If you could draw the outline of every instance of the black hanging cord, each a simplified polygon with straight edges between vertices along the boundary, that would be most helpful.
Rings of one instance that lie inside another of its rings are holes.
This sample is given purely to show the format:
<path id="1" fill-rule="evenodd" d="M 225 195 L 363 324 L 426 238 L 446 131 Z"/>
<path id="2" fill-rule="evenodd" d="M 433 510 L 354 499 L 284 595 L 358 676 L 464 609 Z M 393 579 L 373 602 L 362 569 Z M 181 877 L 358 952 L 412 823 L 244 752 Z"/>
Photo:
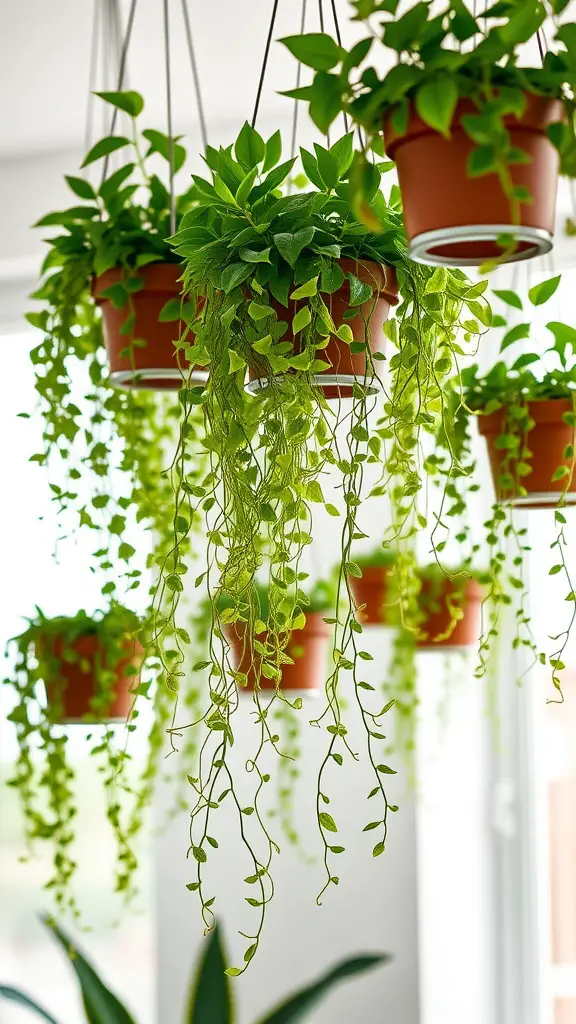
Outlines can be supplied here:
<path id="1" fill-rule="evenodd" d="M 169 166 L 170 215 L 170 231 L 172 236 L 176 230 L 176 215 L 174 181 L 175 170 L 174 165 L 174 144 L 172 122 L 171 64 L 170 55 L 170 32 L 168 0 L 163 0 L 163 15 L 166 85 L 167 124 Z"/>
<path id="2" fill-rule="evenodd" d="M 254 129 L 256 123 L 261 97 L 269 56 L 272 38 L 279 2 L 279 0 L 274 0 L 272 14 L 265 49 L 263 61 L 257 92 L 253 116 L 251 124 Z"/>
<path id="3" fill-rule="evenodd" d="M 320 29 L 323 34 L 325 28 L 324 23 L 324 17 L 322 0 L 318 0 L 319 15 Z"/>
<path id="4" fill-rule="evenodd" d="M 208 143 L 208 135 L 198 70 L 192 34 L 187 0 L 182 0 L 182 8 L 187 44 L 194 82 L 201 136 L 204 150 Z"/>
<path id="5" fill-rule="evenodd" d="M 295 98 L 294 105 L 292 126 L 291 147 L 290 154 L 292 160 L 296 154 L 296 147 L 297 131 L 299 108 L 299 101 Z M 307 0 L 302 0 L 302 6 L 300 26 L 300 35 L 304 34 L 306 20 Z M 296 88 L 300 88 L 302 65 L 298 61 L 296 77 Z"/>

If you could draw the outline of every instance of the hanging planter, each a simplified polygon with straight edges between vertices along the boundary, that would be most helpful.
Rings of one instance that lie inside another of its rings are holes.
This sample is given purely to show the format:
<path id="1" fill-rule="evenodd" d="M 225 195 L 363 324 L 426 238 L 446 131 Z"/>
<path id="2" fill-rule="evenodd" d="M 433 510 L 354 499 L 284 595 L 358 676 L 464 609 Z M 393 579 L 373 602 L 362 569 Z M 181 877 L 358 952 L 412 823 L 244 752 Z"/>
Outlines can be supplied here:
<path id="1" fill-rule="evenodd" d="M 326 297 L 326 305 L 337 332 L 346 324 L 351 328 L 351 340 L 340 340 L 336 332 L 331 332 L 326 347 L 321 350 L 322 360 L 329 364 L 320 372 L 311 375 L 311 382 L 321 388 L 326 398 L 352 397 L 354 382 L 367 386 L 368 393 L 375 393 L 379 388 L 373 384 L 374 376 L 367 350 L 374 356 L 383 352 L 385 339 L 383 328 L 388 319 L 390 308 L 399 302 L 395 270 L 391 267 L 374 261 L 343 258 L 336 263 L 345 279 L 341 287 Z M 255 391 L 269 385 L 271 381 L 264 368 L 253 364 L 250 368 L 248 391 Z M 351 287 L 349 273 L 373 292 L 369 300 L 351 307 Z M 287 309 L 274 300 L 272 304 L 279 320 L 287 320 L 290 325 L 303 305 L 302 301 L 289 301 Z M 302 339 L 289 328 L 282 340 L 292 343 L 292 353 L 297 356 L 302 350 Z"/>
<path id="2" fill-rule="evenodd" d="M 494 487 L 498 501 L 533 509 L 557 506 L 561 502 L 568 504 L 576 504 L 576 476 L 574 472 L 574 402 L 566 397 L 525 402 L 515 415 L 506 407 L 478 418 L 478 430 L 486 439 Z"/>
<path id="3" fill-rule="evenodd" d="M 559 25 L 549 48 L 541 33 L 548 11 L 539 3 L 527 18 L 519 15 L 516 5 L 494 5 L 476 17 L 460 2 L 449 5 L 441 18 L 433 18 L 430 6 L 419 2 L 400 18 L 395 3 L 383 5 L 376 0 L 365 0 L 356 21 L 379 17 L 386 72 L 382 77 L 367 61 L 377 39 L 369 34 L 348 52 L 327 34 L 292 36 L 282 40 L 297 58 L 317 72 L 312 85 L 287 93 L 310 103 L 310 116 L 323 132 L 343 113 L 367 133 L 365 153 L 371 148 L 382 154 L 380 134 L 384 124 L 384 148 L 397 167 L 411 258 L 423 263 L 447 267 L 529 259 L 552 249 L 558 172 L 576 176 L 575 103 L 571 86 L 576 45 L 571 24 Z M 352 198 L 360 210 L 371 173 L 367 159 L 360 160 L 352 185 Z M 541 54 L 541 66 L 523 66 L 527 43 Z M 370 224 L 370 210 L 362 218 Z"/>
<path id="4" fill-rule="evenodd" d="M 519 224 L 512 219 L 514 205 L 496 173 L 469 174 L 477 144 L 466 129 L 466 117 L 478 117 L 479 109 L 471 99 L 458 102 L 448 133 L 443 134 L 426 123 L 411 104 L 406 131 L 396 132 L 394 109 L 385 116 L 384 131 L 386 154 L 396 163 L 411 258 L 419 262 L 449 266 L 477 266 L 501 257 L 505 247 L 497 240 L 510 235 L 515 241 L 512 251 L 506 255 L 506 262 L 527 259 L 547 253 L 552 249 L 560 155 L 547 135 L 547 127 L 562 120 L 562 106 L 560 101 L 525 93 L 525 108 L 521 117 L 507 115 L 502 122 L 510 137 L 510 145 L 526 155 L 526 161 L 510 165 L 512 186 L 533 198 L 519 205 Z"/>
<path id="5" fill-rule="evenodd" d="M 355 564 L 361 570 L 362 576 L 349 574 L 348 579 L 350 587 L 357 609 L 357 618 L 364 625 L 385 625 L 390 623 L 390 611 L 386 606 L 391 602 L 391 578 L 397 559 L 394 552 L 378 549 L 369 555 L 356 557 Z"/>
<path id="6" fill-rule="evenodd" d="M 69 641 L 61 634 L 44 637 L 40 634 L 37 644 L 38 657 L 42 666 L 49 716 L 62 724 L 101 722 L 126 722 L 135 700 L 130 690 L 134 687 L 143 655 L 142 647 L 137 640 L 122 639 L 119 652 L 114 660 L 97 633 L 87 633 Z"/>
<path id="7" fill-rule="evenodd" d="M 277 667 L 272 662 L 266 660 L 266 655 L 254 649 L 247 624 L 239 622 L 225 626 L 224 631 L 230 647 L 231 660 L 234 671 L 246 679 L 245 686 L 251 690 L 258 688 L 267 691 L 279 689 L 286 691 L 316 691 L 324 687 L 326 672 L 329 640 L 331 633 L 330 626 L 324 622 L 324 612 L 307 612 L 305 626 L 291 632 L 283 652 L 293 663 L 284 663 Z M 256 641 L 269 651 L 274 659 L 274 648 L 269 646 L 268 633 L 262 632 L 256 636 Z"/>
<path id="8" fill-rule="evenodd" d="M 480 631 L 480 608 L 484 593 L 482 586 L 476 579 L 451 578 L 442 573 L 438 566 L 421 570 L 422 585 L 418 598 L 418 633 L 416 643 L 419 650 L 453 649 L 465 649 L 477 644 Z"/>
<path id="9" fill-rule="evenodd" d="M 74 760 L 68 754 L 69 733 L 62 727 L 80 722 L 90 726 L 85 739 L 106 784 L 132 796 L 110 805 L 108 818 L 117 846 L 117 891 L 133 892 L 132 880 L 137 861 L 131 847 L 142 822 L 142 811 L 149 797 L 161 736 L 157 741 L 139 785 L 125 778 L 125 736 L 116 740 L 113 730 L 106 727 L 110 721 L 127 722 L 138 695 L 148 691 L 138 683 L 145 653 L 140 643 L 143 625 L 134 613 L 114 602 L 106 612 L 90 616 L 83 611 L 72 617 L 46 618 L 39 610 L 24 632 L 10 642 L 16 651 L 13 673 L 3 682 L 12 688 L 16 703 L 8 716 L 16 728 L 18 753 L 11 783 L 20 796 L 28 840 L 43 840 L 53 848 L 53 865 L 50 883 L 58 907 L 77 910 L 71 884 L 78 863 L 73 853 L 77 812 Z"/>
<path id="10" fill-rule="evenodd" d="M 175 347 L 182 334 L 183 323 L 180 317 L 183 300 L 182 295 L 181 266 L 173 263 L 153 263 L 143 267 L 131 275 L 117 266 L 96 278 L 93 285 L 93 295 L 102 312 L 103 328 L 111 382 L 120 387 L 156 390 L 180 390 L 185 380 L 195 384 L 205 384 L 208 373 L 197 366 L 192 368 L 184 356 L 184 349 Z M 193 335 L 188 335 L 187 344 L 193 345 Z"/>

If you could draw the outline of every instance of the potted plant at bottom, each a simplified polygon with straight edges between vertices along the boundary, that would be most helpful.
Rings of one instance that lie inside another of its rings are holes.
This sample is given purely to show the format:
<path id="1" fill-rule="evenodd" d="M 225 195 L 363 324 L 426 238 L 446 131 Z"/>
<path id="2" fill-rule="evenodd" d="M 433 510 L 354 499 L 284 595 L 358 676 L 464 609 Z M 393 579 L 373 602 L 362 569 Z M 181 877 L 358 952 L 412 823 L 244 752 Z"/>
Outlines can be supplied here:
<path id="1" fill-rule="evenodd" d="M 476 18 L 460 0 L 452 0 L 438 18 L 427 2 L 415 3 L 399 17 L 396 3 L 382 5 L 378 0 L 356 0 L 357 22 L 377 15 L 383 28 L 382 41 L 390 59 L 384 76 L 365 63 L 374 41 L 373 36 L 356 43 L 349 53 L 326 33 L 295 36 L 282 40 L 294 55 L 317 72 L 312 84 L 286 93 L 309 102 L 311 117 L 323 132 L 343 111 L 367 132 L 369 146 L 384 127 L 385 152 L 396 162 L 411 256 L 423 262 L 450 265 L 482 264 L 490 260 L 529 258 L 551 250 L 558 170 L 572 178 L 576 173 L 576 138 L 574 130 L 574 100 L 570 85 L 576 45 L 573 24 L 557 25 L 555 36 L 539 67 L 522 66 L 522 49 L 529 40 L 536 44 L 548 13 L 542 2 L 525 9 L 515 4 L 495 5 Z M 361 196 L 365 165 L 359 167 L 355 187 Z"/>
<path id="2" fill-rule="evenodd" d="M 134 795 L 138 806 L 138 792 L 129 786 L 127 778 L 129 755 L 123 744 L 116 741 L 111 722 L 125 721 L 132 730 L 137 714 L 133 706 L 139 693 L 147 695 L 148 685 L 139 680 L 144 660 L 143 624 L 132 611 L 113 603 L 107 612 L 89 616 L 83 611 L 72 617 L 47 618 L 40 610 L 22 634 L 11 641 L 16 653 L 13 671 L 3 682 L 15 691 L 16 705 L 7 717 L 15 725 L 19 749 L 14 775 L 8 782 L 19 792 L 25 819 L 26 836 L 31 849 L 36 839 L 51 844 L 53 851 L 52 876 L 46 887 L 53 891 L 59 910 L 68 907 L 78 915 L 71 885 L 77 866 L 72 854 L 77 810 L 74 789 L 75 770 L 67 752 L 69 736 L 67 729 L 73 722 L 85 724 L 92 754 L 100 760 L 108 797 L 107 815 L 118 845 L 116 888 L 128 894 L 136 860 L 131 844 L 139 823 L 138 814 L 127 818 L 118 796 L 123 790 Z"/>
<path id="3" fill-rule="evenodd" d="M 235 1017 L 234 999 L 228 975 L 234 974 L 234 969 L 226 968 L 226 959 L 218 924 L 207 938 L 190 992 L 183 1024 L 233 1024 Z M 272 1011 L 259 1019 L 257 1024 L 300 1024 L 308 1015 L 339 982 L 391 961 L 390 955 L 379 954 L 360 954 L 344 960 L 321 976 L 314 982 L 290 996 Z M 134 1024 L 134 1018 L 104 983 L 90 963 L 76 947 L 72 940 L 52 922 L 44 919 L 69 958 L 80 986 L 87 1024 Z M 0 984 L 0 997 L 15 1004 L 32 1010 L 48 1024 L 58 1024 L 56 1019 L 26 994 L 11 986 Z"/>

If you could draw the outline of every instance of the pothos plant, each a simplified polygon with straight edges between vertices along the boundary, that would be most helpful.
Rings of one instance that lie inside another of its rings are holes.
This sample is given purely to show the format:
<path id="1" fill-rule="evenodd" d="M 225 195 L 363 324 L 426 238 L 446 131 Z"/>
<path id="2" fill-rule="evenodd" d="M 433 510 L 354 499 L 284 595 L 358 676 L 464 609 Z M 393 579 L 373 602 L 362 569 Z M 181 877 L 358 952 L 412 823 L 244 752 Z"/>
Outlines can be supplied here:
<path id="1" fill-rule="evenodd" d="M 374 770 L 379 810 L 370 828 L 379 830 L 375 856 L 384 851 L 388 816 L 384 779 L 393 770 L 381 762 L 380 708 L 370 704 L 358 666 L 371 655 L 363 651 L 348 589 L 347 576 L 362 573 L 349 556 L 352 543 L 360 536 L 355 519 L 362 500 L 365 463 L 382 464 L 382 481 L 394 473 L 410 530 L 420 479 L 418 471 L 420 433 L 431 429 L 443 406 L 442 389 L 451 372 L 459 331 L 474 341 L 490 322 L 490 309 L 482 297 L 486 282 L 472 286 L 463 273 L 417 267 L 407 259 L 397 189 L 388 202 L 380 190 L 380 166 L 371 166 L 364 200 L 380 230 L 368 234 L 352 210 L 350 177 L 354 168 L 353 135 L 300 154 L 305 175 L 315 188 L 293 194 L 290 187 L 295 160 L 281 161 L 281 140 L 278 131 L 267 142 L 246 124 L 233 147 L 205 151 L 212 180 L 193 175 L 198 205 L 186 215 L 172 243 L 184 266 L 185 289 L 196 315 L 189 318 L 179 343 L 187 360 L 210 371 L 207 387 L 183 387 L 180 443 L 174 463 L 174 544 L 164 562 L 158 586 L 159 600 L 173 598 L 155 633 L 160 641 L 167 630 L 180 648 L 163 661 L 165 682 L 172 687 L 183 673 L 187 640 L 177 624 L 187 562 L 183 554 L 190 529 L 198 517 L 206 517 L 208 544 L 206 568 L 195 580 L 206 587 L 213 612 L 207 654 L 194 668 L 205 675 L 209 699 L 201 724 L 200 766 L 191 818 L 191 855 L 196 863 L 196 878 L 188 887 L 199 892 L 206 927 L 212 925 L 214 896 L 207 890 L 204 868 L 216 839 L 217 810 L 225 799 L 234 804 L 240 837 L 251 865 L 248 901 L 258 915 L 245 955 L 243 971 L 258 948 L 267 906 L 273 894 L 272 861 L 278 847 L 260 811 L 260 795 L 270 776 L 259 767 L 264 749 L 277 744 L 257 686 L 255 690 L 255 752 L 247 767 L 254 795 L 248 804 L 240 801 L 229 759 L 240 678 L 231 663 L 223 625 L 243 622 L 258 657 L 253 670 L 279 683 L 290 633 L 303 624 L 309 603 L 301 556 L 311 541 L 314 503 L 342 522 L 332 663 L 325 686 L 326 706 L 314 724 L 327 732 L 327 748 L 317 783 L 317 817 L 326 873 L 324 889 L 338 882 L 331 860 L 345 849 L 333 842 L 338 826 L 329 810 L 329 775 L 355 754 L 347 743 L 341 696 L 342 674 L 350 671 L 357 710 L 365 726 L 368 757 Z M 322 354 L 333 338 L 366 356 L 366 372 L 353 383 L 351 402 L 330 404 L 317 379 L 328 367 Z M 394 268 L 402 299 L 386 333 L 395 350 L 390 359 L 371 350 L 371 312 L 378 300 L 378 275 L 361 274 L 365 266 Z M 267 643 L 258 647 L 262 624 L 255 581 L 265 553 L 269 565 Z M 324 496 L 321 479 L 330 468 L 339 474 L 339 507 Z M 207 430 L 201 441 L 190 431 L 189 416 L 201 405 Z M 330 313 L 332 296 L 345 290 L 345 312 L 337 324 Z M 190 475 L 203 451 L 208 453 L 210 469 L 201 482 Z M 380 385 L 385 398 L 381 416 L 374 424 L 372 416 Z M 362 330 L 355 335 L 349 325 L 357 317 Z M 245 386 L 250 375 L 258 383 L 249 394 Z M 217 611 L 223 593 L 228 601 L 224 614 Z M 391 468 L 386 450 L 389 441 L 395 464 Z"/>
<path id="2" fill-rule="evenodd" d="M 372 145 L 382 152 L 381 132 L 386 119 L 397 136 L 406 134 L 411 107 L 426 125 L 448 138 L 458 101 L 469 98 L 475 106 L 461 117 L 461 125 L 474 144 L 467 166 L 471 178 L 495 173 L 511 205 L 512 223 L 519 223 L 521 206 L 533 200 L 528 188 L 513 182 L 512 166 L 529 161 L 527 155 L 512 139 L 505 120 L 508 116 L 522 117 L 530 95 L 560 100 L 565 111 L 548 126 L 548 136 L 560 154 L 561 173 L 573 178 L 576 174 L 576 152 L 574 78 L 576 71 L 576 23 L 559 24 L 559 17 L 568 9 L 568 0 L 502 0 L 477 13 L 463 0 L 448 0 L 441 6 L 426 0 L 418 0 L 398 14 L 400 0 L 353 0 L 355 20 L 369 24 L 371 34 L 347 50 L 326 33 L 310 33 L 281 40 L 301 62 L 315 70 L 313 83 L 284 94 L 308 101 L 311 119 L 325 133 L 343 111 L 366 132 L 365 152 Z M 522 66 L 522 47 L 535 39 L 549 17 L 555 29 L 553 47 L 542 52 L 541 66 Z M 384 74 L 366 63 L 373 46 L 380 42 L 391 59 Z M 361 198 L 367 165 L 364 152 L 359 158 L 354 179 L 356 193 Z"/>
<path id="3" fill-rule="evenodd" d="M 25 830 L 30 854 L 39 840 L 52 846 L 52 874 L 45 888 L 53 891 L 58 910 L 79 914 L 72 885 L 77 867 L 74 851 L 78 812 L 73 761 L 67 753 L 70 736 L 69 721 L 81 721 L 88 729 L 86 741 L 102 775 L 107 798 L 107 814 L 117 845 L 116 890 L 133 896 L 132 878 L 137 862 L 133 844 L 142 821 L 143 805 L 149 795 L 149 778 L 145 771 L 138 782 L 131 777 L 129 745 L 125 734 L 119 736 L 109 721 L 124 719 L 129 733 L 136 728 L 135 698 L 149 689 L 144 670 L 145 624 L 130 610 L 113 602 L 107 611 L 89 615 L 82 610 L 73 616 L 46 617 L 39 609 L 23 633 L 11 641 L 6 654 L 14 660 L 4 684 L 12 688 L 17 702 L 7 718 L 15 725 L 19 749 L 14 775 L 7 783 L 17 790 L 24 810 Z"/>
<path id="4" fill-rule="evenodd" d="M 490 652 L 498 633 L 502 607 L 514 605 L 516 626 L 513 648 L 526 648 L 533 661 L 551 665 L 553 683 L 561 697 L 560 672 L 564 668 L 563 655 L 576 614 L 575 593 L 566 554 L 566 513 L 574 486 L 574 433 L 576 422 L 576 331 L 568 325 L 554 320 L 545 325 L 553 337 L 552 345 L 532 348 L 527 341 L 532 329 L 529 321 L 508 328 L 499 347 L 502 353 L 521 344 L 524 349 L 516 359 L 498 360 L 488 372 L 481 372 L 476 363 L 463 369 L 455 383 L 454 430 L 450 444 L 442 433 L 436 457 L 431 462 L 435 474 L 441 466 L 451 492 L 465 505 L 469 480 L 476 462 L 473 450 L 473 422 L 487 438 L 497 500 L 485 525 L 485 544 L 489 552 L 489 568 L 481 579 L 487 584 L 485 602 L 486 611 L 480 645 L 477 675 L 485 674 Z M 527 527 L 518 523 L 518 506 L 540 507 L 543 499 L 554 513 L 557 535 L 551 546 L 554 553 L 550 575 L 563 577 L 571 610 L 566 628 L 552 640 L 559 645 L 550 653 L 539 650 L 532 631 L 527 601 L 526 555 L 529 549 Z M 555 293 L 561 279 L 557 277 L 533 286 L 527 294 L 531 307 L 541 306 Z M 510 289 L 494 293 L 521 316 L 525 307 L 521 296 Z M 548 410 L 553 431 L 537 444 L 540 411 Z M 450 447 L 448 457 L 442 462 L 441 447 Z M 507 327 L 505 319 L 499 316 L 496 322 Z M 551 491 L 542 496 L 540 489 Z"/>

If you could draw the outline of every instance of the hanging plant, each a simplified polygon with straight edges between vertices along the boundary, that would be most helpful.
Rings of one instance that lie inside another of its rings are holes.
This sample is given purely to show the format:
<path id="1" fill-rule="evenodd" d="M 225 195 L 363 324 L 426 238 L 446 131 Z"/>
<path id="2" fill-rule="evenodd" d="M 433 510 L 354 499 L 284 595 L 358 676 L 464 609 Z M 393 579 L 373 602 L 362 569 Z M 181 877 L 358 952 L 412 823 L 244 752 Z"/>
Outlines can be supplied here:
<path id="1" fill-rule="evenodd" d="M 137 715 L 134 704 L 139 693 L 147 694 L 149 684 L 142 677 L 145 645 L 143 623 L 130 610 L 113 603 L 107 612 L 91 616 L 82 611 L 72 617 L 48 618 L 39 610 L 24 632 L 10 642 L 15 651 L 15 667 L 3 683 L 13 688 L 17 703 L 8 717 L 15 725 L 19 747 L 15 773 L 9 784 L 18 790 L 24 813 L 27 839 L 31 849 L 37 841 L 49 842 L 53 849 L 53 873 L 46 887 L 53 891 L 59 912 L 67 909 L 80 916 L 71 887 L 77 867 L 73 852 L 76 835 L 77 804 L 74 789 L 75 772 L 67 752 L 71 722 L 91 727 L 87 736 L 91 753 L 99 762 L 107 795 L 107 815 L 117 843 L 116 890 L 133 896 L 131 881 L 137 862 L 132 844 L 141 823 L 142 795 L 129 777 L 130 755 L 124 739 L 118 739 L 110 723 L 126 722 L 133 731 Z M 149 780 L 144 772 L 140 789 L 147 792 Z M 122 792 L 131 800 L 131 808 L 119 796 Z M 158 756 L 157 740 L 150 745 Z"/>
<path id="2" fill-rule="evenodd" d="M 448 570 L 434 562 L 427 566 L 420 567 L 418 571 L 419 584 L 416 644 L 418 649 L 434 650 L 461 649 L 473 646 L 478 640 L 480 624 L 480 610 L 483 594 L 481 583 L 470 571 L 469 564 Z"/>
<path id="3" fill-rule="evenodd" d="M 288 37 L 282 41 L 299 60 L 316 71 L 313 83 L 285 94 L 309 101 L 311 117 L 324 133 L 343 110 L 367 132 L 367 146 L 382 147 L 378 135 L 383 129 L 386 152 L 397 166 L 411 258 L 444 265 L 480 265 L 488 261 L 530 258 L 551 250 L 558 170 L 572 178 L 576 173 L 575 101 L 572 88 L 575 53 L 574 24 L 559 25 L 557 19 L 567 7 L 565 0 L 495 4 L 476 18 L 461 0 L 449 1 L 439 14 L 429 2 L 415 2 L 398 17 L 398 1 L 355 0 L 357 22 L 377 15 L 380 28 L 347 51 L 324 32 Z M 384 75 L 365 63 L 376 37 L 381 39 L 392 66 Z M 522 47 L 540 43 L 541 67 L 521 66 Z M 554 48 L 544 53 L 545 40 L 541 30 L 549 14 L 555 18 Z M 368 165 L 359 160 L 354 184 L 360 209 Z"/>
<path id="4" fill-rule="evenodd" d="M 375 856 L 384 852 L 389 809 L 383 780 L 394 770 L 382 762 L 382 717 L 390 708 L 375 705 L 358 667 L 371 655 L 361 647 L 362 626 L 355 618 L 348 580 L 363 572 L 350 556 L 351 544 L 360 537 L 355 518 L 363 497 L 364 463 L 382 466 L 382 490 L 393 473 L 409 533 L 415 520 L 421 434 L 432 430 L 442 406 L 442 385 L 449 379 L 461 326 L 472 343 L 490 322 L 490 309 L 483 298 L 486 282 L 471 285 L 462 272 L 418 267 L 408 260 L 397 195 L 389 203 L 380 191 L 380 167 L 373 166 L 367 205 L 379 230 L 371 234 L 351 213 L 352 134 L 329 147 L 300 152 L 304 173 L 315 188 L 292 194 L 294 159 L 282 162 L 279 132 L 266 141 L 246 124 L 232 148 L 205 150 L 212 181 L 194 175 L 198 205 L 185 216 L 172 244 L 185 265 L 184 282 L 193 312 L 179 345 L 210 373 L 205 388 L 188 385 L 181 391 L 181 430 L 173 477 L 175 544 L 163 562 L 157 594 L 172 599 L 155 632 L 161 649 L 165 635 L 176 639 L 177 655 L 163 658 L 163 677 L 168 687 L 176 685 L 185 663 L 187 642 L 179 623 L 187 560 L 184 549 L 192 522 L 201 511 L 206 516 L 208 544 L 206 567 L 194 583 L 207 587 L 213 615 L 206 656 L 193 667 L 205 676 L 209 698 L 202 720 L 198 776 L 191 779 L 196 799 L 191 811 L 190 852 L 198 871 L 188 887 L 199 892 L 205 926 L 212 927 L 214 895 L 206 888 L 205 865 L 216 844 L 217 810 L 224 799 L 236 805 L 240 838 L 251 865 L 247 900 L 257 913 L 242 971 L 256 953 L 273 887 L 272 862 L 278 848 L 260 808 L 262 790 L 272 776 L 261 765 L 264 750 L 280 750 L 257 687 L 253 758 L 247 764 L 252 799 L 240 798 L 235 770 L 229 762 L 239 691 L 251 671 L 270 681 L 278 695 L 293 631 L 302 628 L 310 606 L 301 556 L 312 540 L 313 505 L 323 505 L 330 516 L 341 517 L 341 548 L 331 662 L 324 688 L 326 705 L 313 723 L 327 733 L 327 749 L 318 780 L 317 821 L 324 852 L 325 888 L 339 883 L 331 861 L 345 848 L 334 842 L 338 824 L 329 812 L 330 775 L 355 754 L 347 744 L 346 710 L 340 696 L 343 672 L 354 674 L 347 688 L 365 728 L 368 758 L 374 770 Z M 269 565 L 267 622 L 261 620 L 255 579 L 265 558 Z M 225 632 L 232 626 L 255 659 L 239 670 Z M 395 320 L 384 325 L 393 353 L 382 352 L 382 324 L 394 299 L 394 277 L 400 294 Z M 321 477 L 331 467 L 338 473 L 337 504 L 325 497 Z M 205 438 L 190 437 L 189 417 L 201 405 L 206 420 Z M 208 453 L 211 468 L 202 481 L 190 478 L 202 449 Z M 373 416 L 381 393 L 384 400 L 380 417 Z M 390 467 L 388 440 L 395 460 Z M 226 609 L 217 611 L 225 594 Z"/>
<path id="5" fill-rule="evenodd" d="M 355 562 L 361 571 L 361 576 L 349 576 L 349 582 L 356 607 L 358 620 L 366 625 L 383 625 L 391 623 L 391 605 L 399 599 L 394 590 L 394 577 L 397 560 L 397 554 L 394 550 L 381 547 L 355 557 Z"/>
<path id="6" fill-rule="evenodd" d="M 451 464 L 472 464 L 472 421 L 477 420 L 479 430 L 486 438 L 497 501 L 485 525 L 485 541 L 490 554 L 489 572 L 485 576 L 490 613 L 481 637 L 479 674 L 484 673 L 493 641 L 498 634 L 500 613 L 503 606 L 516 604 L 516 630 L 513 647 L 527 647 L 535 661 L 550 662 L 554 684 L 560 691 L 560 673 L 564 665 L 562 658 L 574 619 L 574 592 L 566 554 L 565 507 L 574 501 L 574 433 L 576 421 L 574 354 L 576 350 L 576 330 L 560 322 L 550 322 L 546 327 L 553 335 L 554 342 L 545 352 L 525 351 L 510 365 L 501 360 L 483 375 L 476 364 L 463 370 L 456 387 L 465 386 L 464 394 L 457 404 Z M 554 511 L 556 538 L 552 545 L 554 562 L 549 571 L 551 575 L 561 574 L 568 589 L 567 596 L 571 609 L 568 625 L 555 639 L 559 647 L 548 656 L 539 650 L 533 636 L 527 606 L 528 585 L 525 576 L 525 559 L 528 551 L 527 528 L 518 524 L 514 509 L 518 505 L 528 509 L 551 507 Z M 559 277 L 532 287 L 528 293 L 531 306 L 542 305 L 557 290 Z M 530 322 L 509 328 L 501 344 L 501 353 L 530 335 Z M 497 292 L 501 299 L 515 309 L 523 310 L 522 298 L 513 291 Z M 466 486 L 466 477 L 452 477 L 450 487 Z"/>

